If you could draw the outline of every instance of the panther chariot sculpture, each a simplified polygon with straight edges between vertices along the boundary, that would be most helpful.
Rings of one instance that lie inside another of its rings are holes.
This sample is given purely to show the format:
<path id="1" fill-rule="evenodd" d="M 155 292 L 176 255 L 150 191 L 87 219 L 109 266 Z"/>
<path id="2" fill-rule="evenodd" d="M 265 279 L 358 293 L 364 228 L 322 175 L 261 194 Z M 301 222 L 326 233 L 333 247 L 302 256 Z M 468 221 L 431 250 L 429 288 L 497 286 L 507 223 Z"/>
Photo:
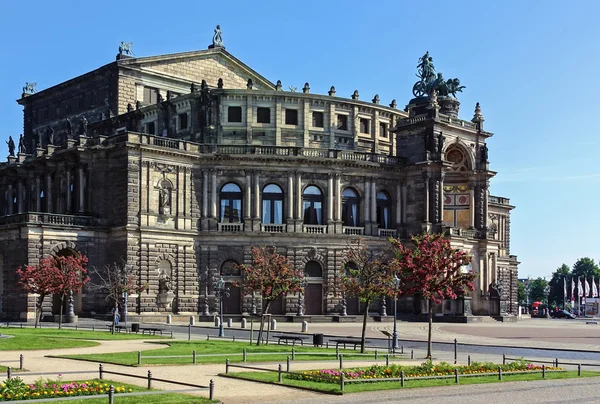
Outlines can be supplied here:
<path id="1" fill-rule="evenodd" d="M 436 91 L 438 96 L 443 97 L 449 97 L 456 98 L 456 93 L 461 92 L 466 87 L 460 85 L 460 80 L 457 78 L 445 80 L 441 72 L 436 72 L 433 60 L 428 51 L 420 58 L 417 67 L 417 76 L 419 80 L 413 87 L 413 95 L 418 98 L 429 96 L 434 91 Z"/>

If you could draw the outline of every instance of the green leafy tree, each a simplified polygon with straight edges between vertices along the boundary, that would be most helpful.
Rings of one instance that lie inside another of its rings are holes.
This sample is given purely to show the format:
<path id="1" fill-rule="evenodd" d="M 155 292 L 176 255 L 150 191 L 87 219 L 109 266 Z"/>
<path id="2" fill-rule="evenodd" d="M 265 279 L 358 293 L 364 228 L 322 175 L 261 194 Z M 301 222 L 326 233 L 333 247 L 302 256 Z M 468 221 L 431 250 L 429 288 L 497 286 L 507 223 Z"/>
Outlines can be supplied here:
<path id="1" fill-rule="evenodd" d="M 600 269 L 593 259 L 586 257 L 578 259 L 573 267 L 572 274 L 575 277 L 588 278 L 588 279 L 600 277 Z M 582 281 L 583 284 L 583 278 Z"/>
<path id="2" fill-rule="evenodd" d="M 359 242 L 355 246 L 351 246 L 347 254 L 347 262 L 355 264 L 351 267 L 346 265 L 340 279 L 340 287 L 344 296 L 352 296 L 357 298 L 361 302 L 365 304 L 361 337 L 361 353 L 364 353 L 365 347 L 366 326 L 368 317 L 369 305 L 375 300 L 399 293 L 394 288 L 395 267 L 391 267 L 390 263 L 394 256 L 391 247 L 384 251 L 375 250 Z"/>
<path id="3" fill-rule="evenodd" d="M 517 291 L 518 295 L 518 300 L 520 304 L 523 304 L 527 302 L 527 294 L 525 286 L 523 282 L 519 280 L 517 285 L 518 287 Z"/>
<path id="4" fill-rule="evenodd" d="M 398 254 L 394 262 L 403 286 L 403 293 L 414 295 L 420 293 L 422 297 L 428 301 L 429 315 L 428 348 L 427 357 L 431 359 L 432 351 L 432 330 L 433 308 L 435 303 L 441 303 L 442 299 L 455 299 L 461 294 L 474 289 L 473 282 L 477 275 L 472 271 L 464 272 L 463 268 L 471 262 L 472 257 L 463 250 L 452 247 L 449 240 L 445 238 L 443 234 L 422 234 L 411 238 L 412 247 L 407 247 L 397 240 L 391 240 Z"/>
<path id="5" fill-rule="evenodd" d="M 549 282 L 539 276 L 538 278 L 530 281 L 530 291 L 529 295 L 532 302 L 539 301 L 541 302 L 545 300 L 545 289 Z"/>
<path id="6" fill-rule="evenodd" d="M 563 306 L 564 302 L 567 298 L 564 292 L 565 278 L 570 276 L 571 272 L 569 267 L 565 264 L 563 264 L 553 272 L 551 280 L 549 281 L 550 289 L 549 300 L 551 304 L 558 306 Z M 570 279 L 566 279 L 567 292 L 567 296 L 570 289 Z"/>

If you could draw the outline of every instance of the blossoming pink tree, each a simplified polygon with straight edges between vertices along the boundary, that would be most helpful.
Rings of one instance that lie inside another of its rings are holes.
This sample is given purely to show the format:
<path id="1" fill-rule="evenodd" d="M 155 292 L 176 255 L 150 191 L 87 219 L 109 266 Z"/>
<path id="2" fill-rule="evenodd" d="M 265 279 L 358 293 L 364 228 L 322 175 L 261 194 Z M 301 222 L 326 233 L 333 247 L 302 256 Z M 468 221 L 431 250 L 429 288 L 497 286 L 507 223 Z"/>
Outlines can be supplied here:
<path id="1" fill-rule="evenodd" d="M 268 314 L 273 301 L 282 296 L 303 291 L 304 279 L 304 273 L 293 265 L 285 256 L 278 254 L 274 247 L 269 247 L 261 246 L 252 248 L 252 264 L 245 264 L 236 266 L 243 272 L 243 278 L 242 283 L 246 291 L 259 293 L 262 298 L 262 312 L 260 328 L 257 345 L 260 344 L 264 328 L 265 314 Z"/>
<path id="2" fill-rule="evenodd" d="M 452 247 L 449 240 L 445 238 L 443 234 L 430 234 L 424 233 L 411 238 L 412 247 L 408 247 L 396 239 L 391 239 L 392 244 L 396 250 L 396 257 L 392 264 L 402 282 L 402 289 L 405 294 L 420 294 L 428 303 L 429 321 L 427 358 L 431 358 L 432 344 L 432 324 L 434 303 L 441 303 L 442 299 L 454 299 L 465 291 L 474 289 L 472 281 L 477 277 L 473 271 L 464 272 L 462 268 L 471 262 L 472 257 L 460 249 Z"/>

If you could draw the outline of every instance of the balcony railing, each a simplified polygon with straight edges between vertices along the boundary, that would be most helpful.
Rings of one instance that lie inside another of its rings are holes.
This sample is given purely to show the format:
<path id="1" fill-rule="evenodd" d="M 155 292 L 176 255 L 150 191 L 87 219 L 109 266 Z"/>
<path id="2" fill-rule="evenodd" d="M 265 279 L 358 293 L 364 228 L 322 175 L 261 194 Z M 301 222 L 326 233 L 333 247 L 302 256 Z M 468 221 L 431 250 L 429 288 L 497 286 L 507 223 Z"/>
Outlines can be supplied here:
<path id="1" fill-rule="evenodd" d="M 244 231 L 244 223 L 218 223 L 218 231 L 223 232 L 240 232 Z"/>
<path id="2" fill-rule="evenodd" d="M 504 205 L 510 205 L 510 201 L 509 198 L 500 197 L 494 196 L 489 196 L 489 203 L 492 203 Z"/>
<path id="3" fill-rule="evenodd" d="M 379 238 L 380 237 L 396 237 L 397 235 L 397 230 L 393 229 L 383 229 L 379 228 L 378 231 Z"/>
<path id="4" fill-rule="evenodd" d="M 261 224 L 261 230 L 262 232 L 275 233 L 285 233 L 287 230 L 287 225 L 285 224 Z"/>
<path id="5" fill-rule="evenodd" d="M 354 227 L 344 226 L 343 229 L 343 233 L 347 235 L 363 235 L 364 233 L 364 227 Z"/>
<path id="6" fill-rule="evenodd" d="M 22 213 L 0 217 L 0 225 L 6 225 L 24 223 L 29 223 L 33 224 L 36 223 L 52 225 L 80 227 L 94 226 L 96 222 L 94 218 L 89 216 L 85 216 L 62 214 L 43 213 L 36 212 L 32 213 Z"/>
<path id="7" fill-rule="evenodd" d="M 303 231 L 304 233 L 317 234 L 326 234 L 327 232 L 327 226 L 325 225 L 303 225 Z"/>

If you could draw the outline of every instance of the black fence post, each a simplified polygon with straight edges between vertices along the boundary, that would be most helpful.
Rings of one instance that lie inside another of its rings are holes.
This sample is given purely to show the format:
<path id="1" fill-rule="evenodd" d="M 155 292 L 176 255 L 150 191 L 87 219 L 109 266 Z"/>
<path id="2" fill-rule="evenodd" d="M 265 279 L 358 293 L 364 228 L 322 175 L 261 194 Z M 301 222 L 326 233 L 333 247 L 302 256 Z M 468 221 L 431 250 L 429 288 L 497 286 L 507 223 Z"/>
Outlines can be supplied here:
<path id="1" fill-rule="evenodd" d="M 411 350 L 411 360 L 414 359 L 414 350 Z"/>
<path id="2" fill-rule="evenodd" d="M 278 366 L 278 382 L 281 383 L 282 383 L 282 366 L 280 363 Z"/>
<path id="3" fill-rule="evenodd" d="M 344 372 L 341 372 L 340 375 L 340 389 L 343 393 L 344 389 Z"/>
<path id="4" fill-rule="evenodd" d="M 499 381 L 502 381 L 502 368 L 500 365 L 498 368 L 498 377 Z"/>
<path id="5" fill-rule="evenodd" d="M 404 345 L 401 345 L 401 354 L 404 354 Z"/>
<path id="6" fill-rule="evenodd" d="M 11 379 L 12 375 L 12 370 L 10 366 L 8 367 L 7 368 L 7 379 Z"/>
<path id="7" fill-rule="evenodd" d="M 230 362 L 228 358 L 226 358 L 226 369 L 225 373 L 228 374 L 229 370 L 229 362 Z"/>
<path id="8" fill-rule="evenodd" d="M 336 345 L 336 359 L 340 358 L 339 357 L 339 347 L 340 346 Z"/>
<path id="9" fill-rule="evenodd" d="M 115 389 L 113 385 L 110 385 L 110 387 L 108 393 L 108 399 L 109 404 L 114 404 L 114 395 Z"/>
<path id="10" fill-rule="evenodd" d="M 296 349 L 292 348 L 292 360 L 293 360 L 297 359 L 295 357 L 295 350 Z"/>
<path id="11" fill-rule="evenodd" d="M 23 354 L 20 354 L 19 361 L 19 367 L 20 365 L 19 369 L 22 370 L 23 370 L 24 363 L 24 359 Z"/>
<path id="12" fill-rule="evenodd" d="M 243 362 L 246 362 L 247 360 L 247 350 L 245 347 L 243 350 Z"/>
<path id="13" fill-rule="evenodd" d="M 454 342 L 454 364 L 458 363 L 457 362 L 457 340 L 455 337 Z"/>
<path id="14" fill-rule="evenodd" d="M 401 371 L 401 387 L 405 387 L 405 375 L 404 371 Z"/>
<path id="15" fill-rule="evenodd" d="M 152 383 L 152 374 L 151 370 L 148 370 L 147 379 L 147 388 L 150 389 L 151 389 Z"/>
<path id="16" fill-rule="evenodd" d="M 212 400 L 214 399 L 214 382 L 212 378 L 209 383 L 209 399 Z"/>
<path id="17" fill-rule="evenodd" d="M 378 358 L 378 350 L 375 350 L 374 354 L 375 358 L 376 361 Z"/>
<path id="18" fill-rule="evenodd" d="M 558 359 L 558 358 L 555 358 L 555 367 L 558 367 L 558 362 L 559 364 Z"/>
<path id="19" fill-rule="evenodd" d="M 542 365 L 542 378 L 544 378 L 545 380 L 546 376 L 546 366 L 544 365 Z"/>
<path id="20" fill-rule="evenodd" d="M 581 364 L 578 364 L 578 376 L 581 376 Z"/>
<path id="21" fill-rule="evenodd" d="M 142 364 L 142 351 L 138 351 L 138 366 Z"/>
<path id="22" fill-rule="evenodd" d="M 103 365 L 101 364 L 99 364 L 99 379 L 102 380 L 103 378 Z"/>
<path id="23" fill-rule="evenodd" d="M 458 384 L 459 384 L 459 374 L 458 369 L 455 369 L 454 371 L 455 379 L 455 383 Z"/>
<path id="24" fill-rule="evenodd" d="M 386 354 L 385 359 L 386 363 L 386 367 L 390 366 L 389 365 L 389 354 Z"/>
<path id="25" fill-rule="evenodd" d="M 507 364 L 506 363 L 506 355 L 504 354 L 502 355 L 503 359 L 503 365 Z"/>
<path id="26" fill-rule="evenodd" d="M 286 360 L 286 371 L 289 372 L 290 372 L 290 357 L 288 356 Z"/>
<path id="27" fill-rule="evenodd" d="M 192 326 L 190 323 L 188 326 L 188 341 L 192 340 L 191 339 L 191 330 Z"/>
<path id="28" fill-rule="evenodd" d="M 343 369 L 343 355 L 339 355 L 339 368 L 342 369 Z"/>
<path id="29" fill-rule="evenodd" d="M 196 350 L 193 350 L 193 363 L 194 365 L 197 364 L 197 354 Z"/>
<path id="30" fill-rule="evenodd" d="M 472 356 L 468 355 L 468 365 L 470 368 L 471 364 L 471 357 Z"/>

